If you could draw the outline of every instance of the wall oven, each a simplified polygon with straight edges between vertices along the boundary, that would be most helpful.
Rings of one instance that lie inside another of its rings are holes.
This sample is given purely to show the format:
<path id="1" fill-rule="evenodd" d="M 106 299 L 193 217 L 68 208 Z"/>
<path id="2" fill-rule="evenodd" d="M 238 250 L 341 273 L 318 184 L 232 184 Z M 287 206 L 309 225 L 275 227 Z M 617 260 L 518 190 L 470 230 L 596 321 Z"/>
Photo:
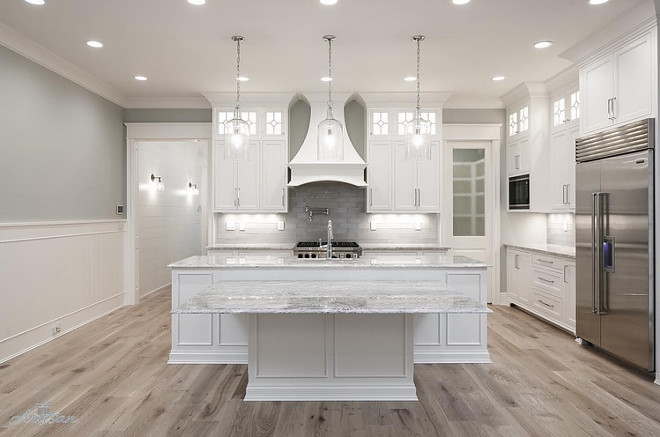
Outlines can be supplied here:
<path id="1" fill-rule="evenodd" d="M 529 174 L 509 178 L 509 210 L 526 210 L 530 209 L 530 197 Z"/>

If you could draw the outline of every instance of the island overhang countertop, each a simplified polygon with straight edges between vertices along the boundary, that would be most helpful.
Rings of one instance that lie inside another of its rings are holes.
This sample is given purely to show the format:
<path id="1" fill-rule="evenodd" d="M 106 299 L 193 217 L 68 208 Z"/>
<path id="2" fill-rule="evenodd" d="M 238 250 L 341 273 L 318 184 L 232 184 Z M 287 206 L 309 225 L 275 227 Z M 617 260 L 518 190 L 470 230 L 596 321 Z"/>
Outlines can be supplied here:
<path id="1" fill-rule="evenodd" d="M 420 256 L 404 255 L 395 257 L 389 256 L 366 256 L 355 259 L 334 259 L 330 260 L 322 259 L 300 259 L 292 255 L 272 256 L 223 256 L 219 255 L 201 256 L 192 256 L 173 263 L 167 266 L 174 269 L 185 268 L 203 269 L 208 268 L 328 268 L 416 268 L 480 268 L 489 267 L 486 263 L 464 256 L 445 253 Z"/>
<path id="2" fill-rule="evenodd" d="M 243 281 L 223 281 L 207 288 L 172 311 L 173 314 L 338 314 L 418 314 L 441 313 L 491 313 L 487 307 L 453 289 L 446 284 L 436 281 L 399 281 L 377 280 L 353 281 L 321 281 L 317 282 L 303 281 L 241 280 Z"/>

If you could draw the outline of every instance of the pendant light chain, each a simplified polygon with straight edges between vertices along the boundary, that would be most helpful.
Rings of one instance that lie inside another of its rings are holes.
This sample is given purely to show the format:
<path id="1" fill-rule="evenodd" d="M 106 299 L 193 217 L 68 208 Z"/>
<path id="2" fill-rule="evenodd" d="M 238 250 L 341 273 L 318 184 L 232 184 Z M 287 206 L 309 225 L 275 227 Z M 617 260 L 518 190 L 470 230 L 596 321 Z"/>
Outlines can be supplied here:
<path id="1" fill-rule="evenodd" d="M 420 51 L 421 51 L 420 47 L 420 43 L 421 39 L 419 38 L 416 40 L 417 44 L 417 98 L 416 107 L 417 117 L 421 116 L 420 115 L 421 106 L 420 101 L 421 103 L 420 92 Z"/>
<path id="2" fill-rule="evenodd" d="M 241 58 L 240 45 L 243 38 L 242 36 L 235 36 L 232 38 L 237 44 L 237 57 L 236 80 L 236 93 L 235 114 L 235 118 L 240 118 L 240 62 Z"/>
<path id="3" fill-rule="evenodd" d="M 328 76 L 330 80 L 328 82 L 329 85 L 328 90 L 328 102 L 329 110 L 332 114 L 333 109 L 332 92 L 332 38 L 327 38 L 329 47 L 328 52 Z"/>

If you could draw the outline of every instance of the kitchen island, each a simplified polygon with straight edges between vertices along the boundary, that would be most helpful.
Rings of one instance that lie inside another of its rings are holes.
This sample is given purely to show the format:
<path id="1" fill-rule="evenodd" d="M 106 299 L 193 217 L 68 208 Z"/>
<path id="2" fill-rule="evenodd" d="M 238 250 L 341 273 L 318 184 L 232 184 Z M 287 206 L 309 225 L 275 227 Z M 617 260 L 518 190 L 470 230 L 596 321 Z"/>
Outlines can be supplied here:
<path id="1" fill-rule="evenodd" d="M 211 286 L 173 310 L 173 314 L 185 315 L 198 314 L 249 314 L 248 380 L 245 401 L 389 400 L 408 401 L 417 400 L 413 376 L 413 314 L 441 313 L 446 314 L 487 314 L 487 307 L 437 281 L 368 280 L 360 281 L 360 293 L 356 295 L 353 282 L 343 280 L 310 283 L 306 281 L 234 281 L 228 280 Z"/>
<path id="2" fill-rule="evenodd" d="M 438 281 L 484 306 L 487 298 L 487 264 L 462 256 L 455 256 L 450 252 L 424 256 L 369 256 L 348 260 L 315 260 L 299 259 L 289 255 L 265 256 L 193 256 L 172 264 L 172 311 L 213 285 L 228 281 L 306 281 L 310 286 L 338 281 L 346 281 L 352 294 L 358 296 L 362 293 L 360 282 L 377 280 Z M 249 319 L 246 314 L 184 314 L 172 313 L 172 346 L 168 362 L 174 364 L 248 364 Z M 487 349 L 486 326 L 487 314 L 457 314 L 435 313 L 431 314 L 416 314 L 412 315 L 413 353 L 414 363 L 490 363 L 490 357 Z"/>

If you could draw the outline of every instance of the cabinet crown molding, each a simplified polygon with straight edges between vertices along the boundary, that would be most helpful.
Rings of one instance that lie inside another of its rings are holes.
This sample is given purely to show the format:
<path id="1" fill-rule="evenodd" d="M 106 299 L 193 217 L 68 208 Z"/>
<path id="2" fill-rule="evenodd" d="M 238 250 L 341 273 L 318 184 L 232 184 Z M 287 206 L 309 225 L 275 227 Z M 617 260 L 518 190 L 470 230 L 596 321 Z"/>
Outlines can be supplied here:
<path id="1" fill-rule="evenodd" d="M 416 96 L 415 92 L 360 92 L 359 94 L 366 104 L 370 107 L 394 107 L 399 108 L 410 107 L 414 108 Z M 448 92 L 421 92 L 422 108 L 442 108 L 447 100 L 451 97 L 452 93 Z"/>
<path id="2" fill-rule="evenodd" d="M 251 93 L 241 92 L 241 104 L 247 106 L 261 106 L 259 107 L 270 106 L 287 107 L 291 101 L 295 98 L 296 93 L 279 93 L 261 92 Z M 236 92 L 203 92 L 202 95 L 210 102 L 213 107 L 234 107 L 236 99 Z"/>
<path id="3" fill-rule="evenodd" d="M 542 82 L 524 82 L 500 98 L 507 107 L 524 99 L 530 97 L 544 97 L 548 95 L 548 87 L 546 83 Z"/>

